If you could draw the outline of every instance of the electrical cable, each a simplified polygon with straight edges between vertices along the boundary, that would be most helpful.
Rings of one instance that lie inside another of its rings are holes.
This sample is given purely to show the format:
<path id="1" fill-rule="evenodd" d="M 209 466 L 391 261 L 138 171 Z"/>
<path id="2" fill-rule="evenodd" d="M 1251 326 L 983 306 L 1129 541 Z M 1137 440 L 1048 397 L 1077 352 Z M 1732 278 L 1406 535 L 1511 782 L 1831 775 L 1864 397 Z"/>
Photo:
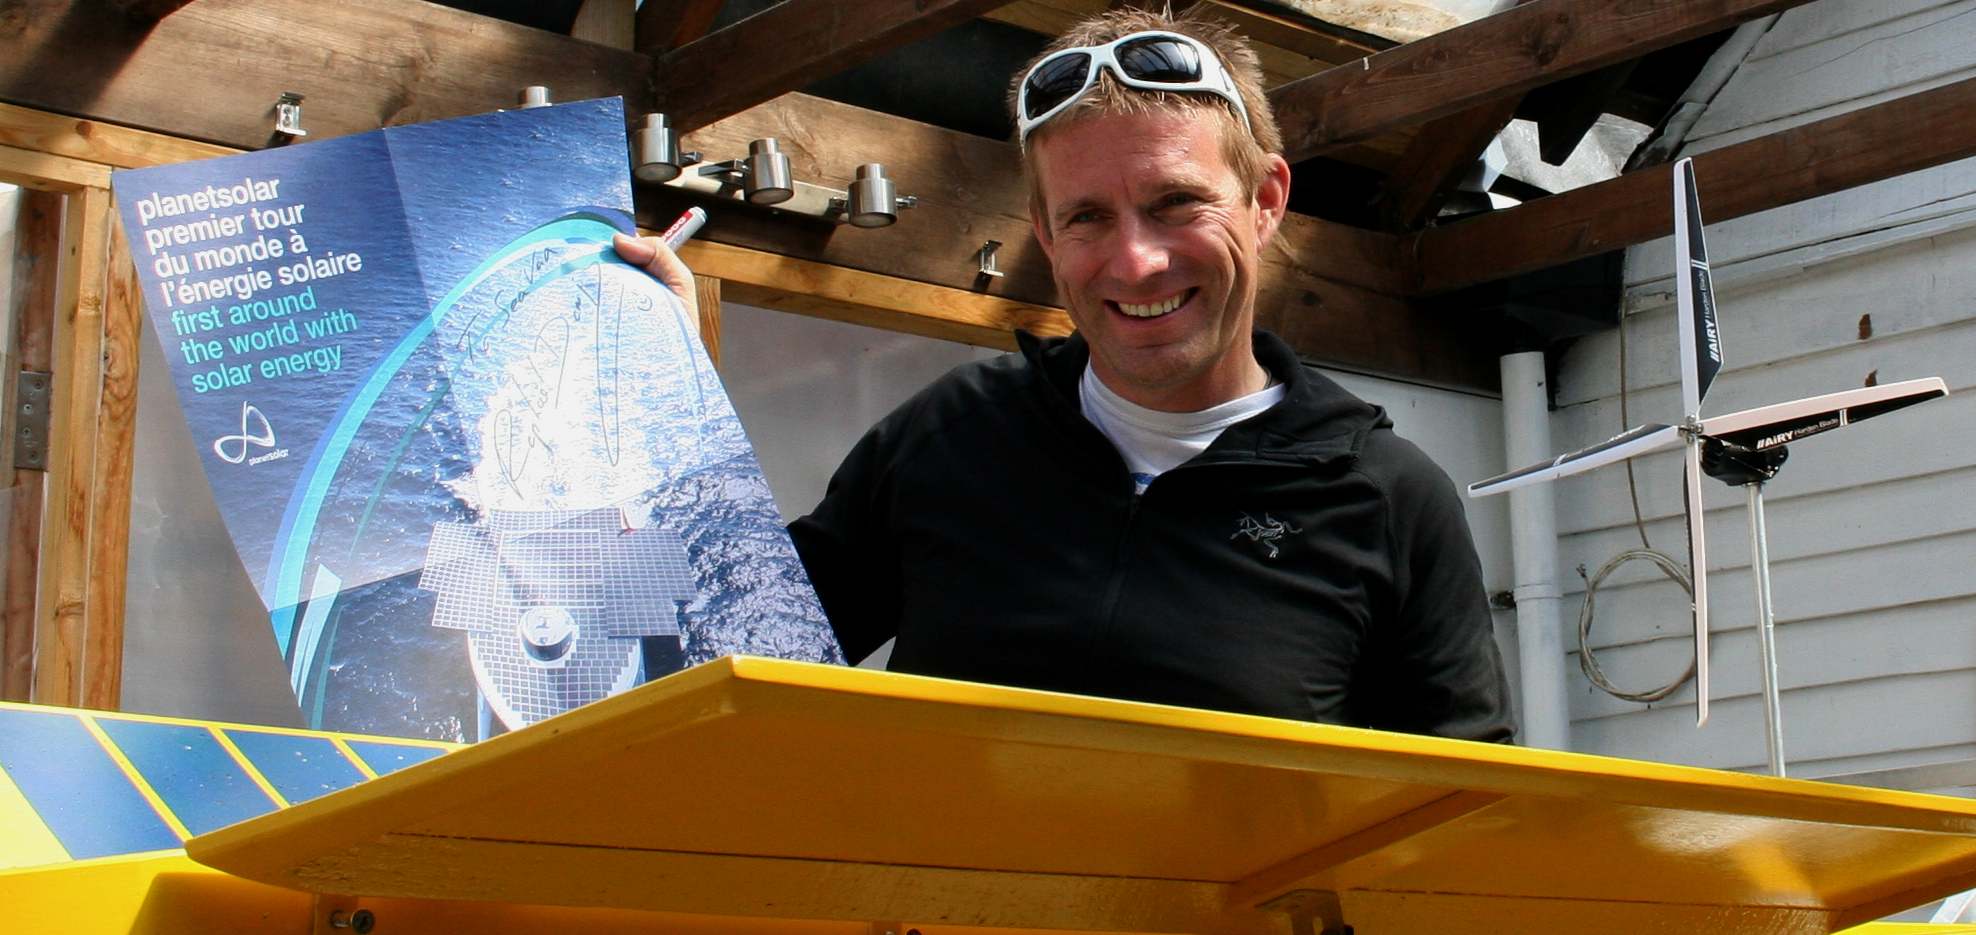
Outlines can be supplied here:
<path id="1" fill-rule="evenodd" d="M 1597 589 L 1607 576 L 1626 562 L 1637 559 L 1648 559 L 1667 577 L 1681 586 L 1692 597 L 1691 576 L 1673 556 L 1652 548 L 1645 531 L 1632 461 L 1629 457 L 1625 463 L 1634 524 L 1641 541 L 1641 548 L 1627 550 L 1609 560 L 1588 577 L 1582 564 L 1576 569 L 1585 583 L 1584 600 L 1579 618 L 1578 631 L 1580 668 L 1590 683 L 1608 694 L 1623 700 L 1648 703 L 1664 699 L 1694 677 L 1697 668 L 1691 652 L 1686 670 L 1673 681 L 1659 688 L 1641 692 L 1631 692 L 1618 688 L 1607 677 L 1595 657 L 1590 641 Z M 1621 424 L 1623 429 L 1631 426 L 1628 401 L 1627 356 L 1625 317 L 1623 311 L 1618 325 L 1619 387 Z"/>
<path id="2" fill-rule="evenodd" d="M 1608 679 L 1594 656 L 1589 640 L 1594 614 L 1596 590 L 1605 577 L 1629 560 L 1648 559 L 1692 595 L 1692 586 L 1689 574 L 1665 553 L 1650 549 L 1630 549 L 1609 560 L 1585 581 L 1585 598 L 1578 621 L 1579 655 L 1580 667 L 1590 683 L 1612 696 L 1629 701 L 1647 703 L 1663 700 L 1695 676 L 1696 668 L 1692 653 L 1685 671 L 1673 681 L 1656 689 L 1633 693 L 1617 687 Z M 1578 572 L 1584 577 L 1582 565 Z"/>

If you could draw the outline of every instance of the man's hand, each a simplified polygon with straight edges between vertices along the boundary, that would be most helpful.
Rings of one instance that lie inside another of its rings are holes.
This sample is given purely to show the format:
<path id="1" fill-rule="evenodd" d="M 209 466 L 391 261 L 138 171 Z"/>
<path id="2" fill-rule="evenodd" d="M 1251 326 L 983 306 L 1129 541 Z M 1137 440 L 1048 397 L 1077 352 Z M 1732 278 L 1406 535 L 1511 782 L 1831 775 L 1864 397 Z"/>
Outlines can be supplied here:
<path id="1" fill-rule="evenodd" d="M 634 238 L 618 233 L 613 239 L 613 247 L 621 258 L 632 265 L 639 267 L 659 281 L 678 296 L 683 304 L 688 320 L 697 333 L 699 325 L 699 313 L 693 273 L 657 236 Z"/>

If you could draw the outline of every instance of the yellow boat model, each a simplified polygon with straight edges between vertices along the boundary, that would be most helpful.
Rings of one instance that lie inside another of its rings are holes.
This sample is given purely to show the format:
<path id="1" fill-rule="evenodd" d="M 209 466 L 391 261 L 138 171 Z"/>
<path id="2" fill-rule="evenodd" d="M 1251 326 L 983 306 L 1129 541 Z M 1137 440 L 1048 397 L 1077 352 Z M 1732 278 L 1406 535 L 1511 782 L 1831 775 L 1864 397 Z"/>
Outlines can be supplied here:
<path id="1" fill-rule="evenodd" d="M 792 935 L 946 935 L 985 929 L 1298 935 L 1428 932 L 1827 933 L 1976 886 L 1976 801 L 1070 696 L 793 662 L 733 657 L 709 663 L 513 733 L 439 755 L 444 745 L 15 707 L 0 709 L 0 856 L 16 864 L 88 856 L 86 828 L 143 826 L 145 812 L 169 833 L 161 848 L 0 871 L 8 931 L 99 933 L 771 932 Z M 49 814 L 49 777 L 16 725 L 26 718 L 74 719 L 134 792 L 96 814 Z M 1976 932 L 1976 926 L 1872 926 L 1884 932 Z"/>

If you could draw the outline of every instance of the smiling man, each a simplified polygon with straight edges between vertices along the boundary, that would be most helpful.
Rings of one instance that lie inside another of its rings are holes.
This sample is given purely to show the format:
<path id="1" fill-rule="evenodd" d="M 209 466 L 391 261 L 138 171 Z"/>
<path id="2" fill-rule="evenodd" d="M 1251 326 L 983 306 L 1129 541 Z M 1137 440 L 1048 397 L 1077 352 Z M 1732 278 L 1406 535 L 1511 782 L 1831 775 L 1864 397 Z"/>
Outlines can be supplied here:
<path id="1" fill-rule="evenodd" d="M 883 420 L 848 455 L 819 507 L 790 530 L 847 653 L 858 659 L 896 635 L 893 670 L 1240 712 L 1486 740 L 1509 737 L 1506 691 L 1473 548 L 1452 483 L 1384 415 L 1301 362 L 1279 339 L 1254 329 L 1260 257 L 1284 215 L 1291 180 L 1252 51 L 1224 29 L 1127 10 L 1080 24 L 1023 71 L 1012 96 L 1030 178 L 1034 226 L 1078 333 L 1046 342 L 1019 334 L 1021 353 L 955 370 Z"/>

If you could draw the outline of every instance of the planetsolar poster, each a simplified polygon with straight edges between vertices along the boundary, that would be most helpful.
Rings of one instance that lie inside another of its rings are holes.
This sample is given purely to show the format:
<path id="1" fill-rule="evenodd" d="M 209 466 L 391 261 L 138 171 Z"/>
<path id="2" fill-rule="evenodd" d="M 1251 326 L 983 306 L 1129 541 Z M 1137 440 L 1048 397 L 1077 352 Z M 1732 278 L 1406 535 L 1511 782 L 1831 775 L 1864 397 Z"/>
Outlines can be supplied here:
<path id="1" fill-rule="evenodd" d="M 153 326 L 227 530 L 263 604 L 306 724 L 332 730 L 471 741 L 521 726 L 694 663 L 736 652 L 836 663 L 843 659 L 782 525 L 751 447 L 680 301 L 609 248 L 612 233 L 633 229 L 622 102 L 607 99 L 406 126 L 218 159 L 116 173 L 113 185 Z"/>

